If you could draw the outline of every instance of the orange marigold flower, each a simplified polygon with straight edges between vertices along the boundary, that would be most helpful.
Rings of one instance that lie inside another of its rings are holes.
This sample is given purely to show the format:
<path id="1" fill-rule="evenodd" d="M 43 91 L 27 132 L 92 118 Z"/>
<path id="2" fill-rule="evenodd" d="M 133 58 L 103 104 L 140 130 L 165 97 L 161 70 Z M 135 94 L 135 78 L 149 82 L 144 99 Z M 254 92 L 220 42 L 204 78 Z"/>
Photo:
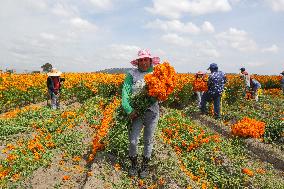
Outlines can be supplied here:
<path id="1" fill-rule="evenodd" d="M 78 162 L 82 159 L 80 158 L 82 157 L 76 156 L 72 158 L 73 161 Z"/>
<path id="2" fill-rule="evenodd" d="M 114 166 L 114 168 L 117 172 L 118 171 L 122 168 L 121 167 L 117 162 Z"/>
<path id="3" fill-rule="evenodd" d="M 159 186 L 160 185 L 164 185 L 165 184 L 165 180 L 162 178 L 161 177 L 158 181 Z"/>
<path id="4" fill-rule="evenodd" d="M 176 73 L 173 67 L 172 68 L 168 62 L 164 62 L 163 64 L 160 64 L 154 67 L 154 69 L 153 73 L 145 75 L 144 79 L 148 87 L 148 94 L 153 97 L 155 97 L 159 100 L 161 101 L 165 101 L 172 92 L 173 92 L 176 85 L 177 77 L 176 78 Z"/>
<path id="5" fill-rule="evenodd" d="M 253 176 L 254 174 L 255 173 L 251 170 L 247 168 L 243 168 L 242 171 L 243 173 L 248 175 L 249 176 Z"/>
<path id="6" fill-rule="evenodd" d="M 238 136 L 246 137 L 261 138 L 263 135 L 265 131 L 265 123 L 257 120 L 248 118 L 249 117 L 245 117 L 237 123 L 233 125 L 232 124 L 231 131 L 232 129 L 232 134 Z"/>
<path id="7" fill-rule="evenodd" d="M 207 82 L 203 80 L 205 79 L 201 78 L 196 78 L 193 83 L 193 90 L 196 91 L 207 91 L 208 89 Z"/>
<path id="8" fill-rule="evenodd" d="M 65 174 L 62 178 L 63 181 L 66 181 L 70 179 L 70 176 L 66 175 Z"/>
<path id="9" fill-rule="evenodd" d="M 17 173 L 12 176 L 12 180 L 15 182 L 15 181 L 19 180 L 20 176 L 21 175 Z"/>
<path id="10" fill-rule="evenodd" d="M 256 172 L 260 174 L 265 174 L 266 171 L 263 169 L 259 168 L 255 170 L 257 171 Z"/>

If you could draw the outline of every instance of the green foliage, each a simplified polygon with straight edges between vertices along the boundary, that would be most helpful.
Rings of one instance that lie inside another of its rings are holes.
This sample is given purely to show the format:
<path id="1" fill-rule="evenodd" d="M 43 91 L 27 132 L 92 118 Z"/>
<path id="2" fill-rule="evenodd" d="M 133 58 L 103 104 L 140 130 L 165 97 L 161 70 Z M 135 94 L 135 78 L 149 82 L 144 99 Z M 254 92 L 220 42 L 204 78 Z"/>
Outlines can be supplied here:
<path id="1" fill-rule="evenodd" d="M 46 63 L 40 67 L 43 69 L 43 72 L 50 72 L 53 66 L 49 63 Z"/>
<path id="2" fill-rule="evenodd" d="M 127 153 L 129 144 L 128 137 L 129 128 L 131 123 L 127 115 L 122 108 L 123 107 L 119 107 L 116 112 L 115 115 L 115 120 L 114 127 L 111 128 L 107 137 L 106 140 L 108 144 L 106 148 L 106 151 L 117 155 L 119 157 L 123 159 L 126 155 Z"/>
<path id="3" fill-rule="evenodd" d="M 97 85 L 98 93 L 99 95 L 104 98 L 112 98 L 114 96 L 121 94 L 122 88 L 122 86 L 118 86 L 114 84 L 108 84 L 100 83 Z"/>
<path id="4" fill-rule="evenodd" d="M 144 115 L 145 111 L 153 104 L 157 101 L 156 100 L 154 97 L 150 97 L 145 91 L 144 93 L 140 93 L 139 95 L 132 96 L 131 101 L 130 99 L 131 105 L 136 112 L 137 110 L 137 112 L 139 116 Z"/>
<path id="5" fill-rule="evenodd" d="M 182 89 L 179 91 L 175 90 L 163 104 L 166 106 L 171 107 L 178 108 L 182 107 L 186 107 L 188 104 L 194 100 L 195 100 L 195 94 L 193 90 L 193 86 L 191 83 L 187 83 L 189 84 L 184 85 Z"/>
<path id="6" fill-rule="evenodd" d="M 268 81 L 264 83 L 261 83 L 263 89 L 270 89 L 281 88 L 280 84 L 281 83 L 277 80 L 268 79 Z"/>
<path id="7" fill-rule="evenodd" d="M 276 141 L 282 137 L 283 137 L 284 129 L 284 121 L 279 119 L 271 119 L 273 120 L 268 120 L 266 123 L 265 133 L 264 136 L 267 142 L 271 142 Z"/>
<path id="8" fill-rule="evenodd" d="M 225 102 L 229 104 L 229 105 L 233 105 L 238 103 L 239 101 L 245 97 L 245 93 L 244 88 L 242 85 L 234 84 L 229 84 L 231 85 L 227 85 L 224 91 L 225 95 L 225 99 L 224 97 Z"/>
<path id="9" fill-rule="evenodd" d="M 79 86 L 78 84 L 75 88 L 74 86 L 75 95 L 78 101 L 82 103 L 83 102 L 88 99 L 94 96 L 95 96 L 94 92 L 89 89 L 89 88 L 85 86 L 84 82 L 83 81 L 79 83 Z"/>

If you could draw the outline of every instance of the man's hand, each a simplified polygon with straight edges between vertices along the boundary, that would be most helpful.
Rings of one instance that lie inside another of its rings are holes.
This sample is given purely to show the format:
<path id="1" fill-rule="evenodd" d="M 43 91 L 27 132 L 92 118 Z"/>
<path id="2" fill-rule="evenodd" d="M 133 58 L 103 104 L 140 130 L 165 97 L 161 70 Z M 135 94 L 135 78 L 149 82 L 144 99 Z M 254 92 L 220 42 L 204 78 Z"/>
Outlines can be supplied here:
<path id="1" fill-rule="evenodd" d="M 133 111 L 129 114 L 130 119 L 133 120 L 138 117 L 138 115 L 136 111 L 135 110 Z"/>

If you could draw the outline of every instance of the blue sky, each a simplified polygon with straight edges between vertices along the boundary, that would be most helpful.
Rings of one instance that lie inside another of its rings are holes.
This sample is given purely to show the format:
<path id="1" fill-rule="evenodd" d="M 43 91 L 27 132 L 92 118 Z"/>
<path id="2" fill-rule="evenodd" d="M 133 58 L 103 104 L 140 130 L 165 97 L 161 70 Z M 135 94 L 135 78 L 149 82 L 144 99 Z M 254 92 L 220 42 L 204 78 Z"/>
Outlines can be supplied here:
<path id="1" fill-rule="evenodd" d="M 139 49 L 149 48 L 153 56 L 159 56 L 162 61 L 167 60 L 173 65 L 178 72 L 190 72 L 205 71 L 210 63 L 217 62 L 221 71 L 237 73 L 240 67 L 246 67 L 249 72 L 261 74 L 279 74 L 284 68 L 284 0 L 157 0 L 28 0 L 0 0 L 0 23 L 1 27 L 0 34 L 0 69 L 15 69 L 19 72 L 26 70 L 40 70 L 40 66 L 47 62 L 64 72 L 90 72 L 115 67 L 131 67 L 129 62 L 136 57 Z"/>

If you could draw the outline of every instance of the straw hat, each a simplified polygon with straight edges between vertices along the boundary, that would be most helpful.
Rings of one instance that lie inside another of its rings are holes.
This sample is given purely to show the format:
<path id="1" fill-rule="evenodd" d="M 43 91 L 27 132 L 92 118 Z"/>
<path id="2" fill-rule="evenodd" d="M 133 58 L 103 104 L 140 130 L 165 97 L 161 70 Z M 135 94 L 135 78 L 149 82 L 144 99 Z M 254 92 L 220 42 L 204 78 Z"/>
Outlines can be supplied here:
<path id="1" fill-rule="evenodd" d="M 50 72 L 46 74 L 49 76 L 59 76 L 63 73 L 55 68 L 52 68 Z"/>

